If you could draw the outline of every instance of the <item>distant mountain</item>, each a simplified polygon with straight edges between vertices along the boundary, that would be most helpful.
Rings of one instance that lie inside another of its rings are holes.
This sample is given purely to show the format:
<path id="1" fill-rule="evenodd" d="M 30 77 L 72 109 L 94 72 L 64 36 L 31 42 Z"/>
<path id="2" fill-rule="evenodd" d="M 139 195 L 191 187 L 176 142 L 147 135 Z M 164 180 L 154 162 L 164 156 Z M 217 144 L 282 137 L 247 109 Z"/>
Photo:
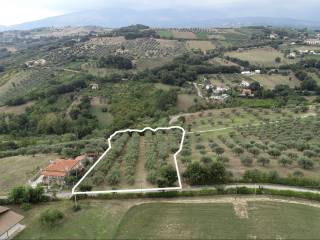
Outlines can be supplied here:
<path id="1" fill-rule="evenodd" d="M 0 31 L 4 31 L 8 29 L 6 26 L 0 25 Z"/>
<path id="2" fill-rule="evenodd" d="M 25 23 L 12 26 L 9 29 L 25 30 L 42 27 L 54 27 L 77 26 L 86 26 L 91 25 L 107 27 L 121 27 L 139 23 L 154 27 L 225 27 L 238 26 L 261 25 L 286 26 L 299 27 L 305 27 L 320 28 L 320 21 L 302 20 L 286 17 L 275 17 L 278 15 L 271 17 L 259 17 L 255 16 L 251 17 L 247 17 L 241 16 L 241 12 L 236 12 L 229 9 L 212 10 L 194 9 L 187 9 L 183 10 L 173 9 L 151 10 L 114 9 L 103 9 L 99 10 L 92 10 L 68 14 Z"/>

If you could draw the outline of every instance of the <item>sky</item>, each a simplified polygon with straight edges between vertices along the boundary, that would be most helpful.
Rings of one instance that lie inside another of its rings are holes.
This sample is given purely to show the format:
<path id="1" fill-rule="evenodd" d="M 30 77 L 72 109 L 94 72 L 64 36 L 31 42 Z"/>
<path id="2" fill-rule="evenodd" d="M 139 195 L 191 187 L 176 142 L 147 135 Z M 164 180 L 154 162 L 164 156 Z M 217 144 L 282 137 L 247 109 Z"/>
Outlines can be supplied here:
<path id="1" fill-rule="evenodd" d="M 316 12 L 320 10 L 320 0 L 158 0 L 75 0 L 1 0 L 0 17 L 0 25 L 12 25 L 21 23 L 69 13 L 87 10 L 106 8 L 121 8 L 144 9 L 162 9 L 185 8 L 190 8 L 213 9 L 217 10 L 221 8 L 228 8 L 236 9 L 237 7 L 248 10 L 243 13 L 246 14 L 265 16 L 272 15 L 272 9 L 280 10 L 290 16 L 292 12 L 292 18 L 305 19 L 312 18 Z M 309 10 L 311 14 L 307 14 Z M 270 10 L 266 12 L 268 8 Z"/>

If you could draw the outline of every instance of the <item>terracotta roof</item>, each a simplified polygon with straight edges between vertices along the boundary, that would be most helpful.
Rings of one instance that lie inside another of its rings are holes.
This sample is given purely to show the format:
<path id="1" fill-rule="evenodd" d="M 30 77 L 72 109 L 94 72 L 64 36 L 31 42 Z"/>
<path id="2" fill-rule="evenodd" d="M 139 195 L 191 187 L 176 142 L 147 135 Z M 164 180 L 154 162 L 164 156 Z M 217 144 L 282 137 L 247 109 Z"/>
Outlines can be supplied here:
<path id="1" fill-rule="evenodd" d="M 0 235 L 4 234 L 6 232 L 15 225 L 19 223 L 24 217 L 23 216 L 16 213 L 8 208 L 0 206 Z"/>
<path id="2" fill-rule="evenodd" d="M 63 159 L 60 159 L 56 160 L 47 166 L 42 172 L 42 175 L 47 176 L 66 176 L 68 172 L 74 168 L 79 162 L 81 160 L 66 159 L 68 160 Z"/>

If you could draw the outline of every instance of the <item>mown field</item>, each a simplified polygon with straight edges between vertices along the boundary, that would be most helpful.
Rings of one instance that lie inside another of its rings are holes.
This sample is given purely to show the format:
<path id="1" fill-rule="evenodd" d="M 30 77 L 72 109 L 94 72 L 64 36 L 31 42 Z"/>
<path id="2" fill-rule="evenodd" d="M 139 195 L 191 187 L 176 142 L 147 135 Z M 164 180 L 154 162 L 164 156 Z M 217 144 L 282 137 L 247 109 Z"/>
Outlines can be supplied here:
<path id="1" fill-rule="evenodd" d="M 14 209 L 25 216 L 23 223 L 28 226 L 16 239 L 137 239 L 240 239 L 254 238 L 273 239 L 279 238 L 286 239 L 316 239 L 319 235 L 320 224 L 318 220 L 320 216 L 320 209 L 306 205 L 258 201 L 260 202 L 250 201 L 243 205 L 242 211 L 247 211 L 247 218 L 241 216 L 231 203 L 205 203 L 216 198 L 191 198 L 204 203 L 179 203 L 179 199 L 174 203 L 169 203 L 144 200 L 150 203 L 141 204 L 141 200 L 112 200 L 108 201 L 98 200 L 85 200 L 80 202 L 82 209 L 77 212 L 72 211 L 72 201 L 61 201 L 35 206 L 30 210 L 26 212 L 18 208 Z M 50 208 L 54 208 L 63 212 L 64 218 L 61 223 L 52 228 L 41 225 L 39 220 L 41 212 Z"/>
<path id="2" fill-rule="evenodd" d="M 154 133 L 147 131 L 141 134 L 137 133 L 130 133 L 119 134 L 114 137 L 111 150 L 106 155 L 80 185 L 79 189 L 88 185 L 92 186 L 92 190 L 132 189 L 158 187 L 170 187 L 177 186 L 177 176 L 176 169 L 174 164 L 173 155 L 178 149 L 181 141 L 182 133 L 180 130 L 165 130 Z M 172 174 L 174 179 L 167 178 L 167 174 Z"/>
<path id="3" fill-rule="evenodd" d="M 155 238 L 166 239 L 245 239 L 249 238 L 268 239 L 277 239 L 275 238 L 290 239 L 295 238 L 300 239 L 317 238 L 320 232 L 319 228 L 320 224 L 317 220 L 320 216 L 320 211 L 309 207 L 289 204 L 267 203 L 253 203 L 248 206 L 248 219 L 241 219 L 235 215 L 231 204 L 174 204 L 166 203 L 144 204 L 131 208 L 121 221 L 116 234 L 116 239 L 126 239 L 130 238 L 147 239 Z"/>
<path id="4" fill-rule="evenodd" d="M 39 170 L 49 164 L 50 160 L 54 160 L 58 158 L 58 155 L 52 154 L 38 154 L 34 156 L 30 155 L 1 158 L 0 161 L 1 168 L 0 169 L 0 194 L 5 194 L 9 192 L 13 187 L 21 185 L 25 185 L 29 179 L 35 175 Z"/>
<path id="5" fill-rule="evenodd" d="M 226 53 L 226 57 L 227 56 L 238 58 L 245 61 L 249 61 L 253 65 L 269 67 L 274 67 L 285 64 L 292 64 L 296 62 L 296 60 L 292 59 L 285 58 L 283 54 L 279 51 L 273 48 L 269 47 L 265 47 L 263 48 L 256 48 L 239 52 L 237 51 Z M 278 63 L 274 60 L 278 57 L 282 58 L 281 59 L 281 61 L 282 62 Z"/>

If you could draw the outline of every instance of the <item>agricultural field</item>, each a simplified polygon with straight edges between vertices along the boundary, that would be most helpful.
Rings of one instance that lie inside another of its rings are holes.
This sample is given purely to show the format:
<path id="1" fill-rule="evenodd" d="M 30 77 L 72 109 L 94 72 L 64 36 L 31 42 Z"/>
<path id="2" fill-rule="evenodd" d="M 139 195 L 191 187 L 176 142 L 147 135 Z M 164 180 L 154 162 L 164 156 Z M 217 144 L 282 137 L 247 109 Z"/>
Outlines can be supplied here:
<path id="1" fill-rule="evenodd" d="M 187 48 L 192 50 L 193 49 L 199 49 L 205 52 L 206 51 L 211 50 L 216 48 L 214 44 L 210 41 L 203 41 L 189 40 L 191 41 L 187 41 L 186 44 Z"/>
<path id="2" fill-rule="evenodd" d="M 295 77 L 293 73 L 288 74 L 290 75 L 272 74 L 273 75 L 265 74 L 258 74 L 250 76 L 246 76 L 241 74 L 214 74 L 206 75 L 206 78 L 214 85 L 221 86 L 219 85 L 224 85 L 232 88 L 237 87 L 241 84 L 242 81 L 247 81 L 245 82 L 251 83 L 255 81 L 259 82 L 265 89 L 274 89 L 275 86 L 278 85 L 284 84 L 289 86 L 292 88 L 300 86 L 301 82 Z M 199 77 L 200 81 L 200 83 L 203 78 L 203 76 Z"/>
<path id="3" fill-rule="evenodd" d="M 38 154 L 34 156 L 30 155 L 8 157 L 0 159 L 0 166 L 1 164 L 0 173 L 0 195 L 8 193 L 9 190 L 16 186 L 20 185 L 24 185 L 30 179 L 42 168 L 49 164 L 50 161 L 58 158 L 58 155 L 52 154 Z"/>
<path id="4" fill-rule="evenodd" d="M 167 30 L 161 30 L 157 31 L 157 34 L 162 38 L 166 38 L 170 39 L 168 38 L 173 38 L 174 36 L 172 32 L 173 31 Z"/>
<path id="5" fill-rule="evenodd" d="M 174 38 L 177 39 L 197 39 L 197 37 L 195 33 L 188 31 L 184 32 L 186 31 L 172 31 L 173 35 Z"/>
<path id="6" fill-rule="evenodd" d="M 173 155 L 179 148 L 180 143 L 182 139 L 182 134 L 181 130 L 164 130 L 155 132 L 149 131 L 139 134 L 138 132 L 118 134 L 114 137 L 111 150 L 107 154 L 84 180 L 80 185 L 80 189 L 84 186 L 93 186 L 92 190 L 138 189 L 157 187 L 172 187 L 177 186 L 177 174 L 173 159 Z"/>
<path id="7" fill-rule="evenodd" d="M 179 111 L 188 111 L 193 105 L 194 107 L 196 103 L 204 101 L 203 100 L 203 99 L 199 97 L 195 94 L 179 94 L 178 96 L 177 103 L 177 107 Z"/>
<path id="8" fill-rule="evenodd" d="M 314 131 L 318 130 L 319 119 L 312 110 L 305 113 L 300 113 L 298 109 L 286 109 L 278 111 L 267 110 L 237 109 L 214 110 L 194 115 L 185 116 L 189 131 L 194 132 L 189 134 L 186 142 L 185 151 L 179 159 L 187 165 L 191 161 L 204 161 L 210 159 L 215 159 L 224 161 L 227 168 L 232 172 L 234 179 L 240 179 L 246 170 L 252 170 L 257 169 L 263 172 L 269 172 L 275 169 L 281 177 L 296 176 L 300 176 L 311 177 L 315 179 L 319 179 L 320 166 L 319 149 L 319 144 L 318 134 Z M 191 158 L 186 155 L 191 153 Z"/>
<path id="9" fill-rule="evenodd" d="M 285 58 L 283 54 L 279 51 L 273 48 L 269 47 L 265 47 L 263 48 L 257 48 L 241 51 L 235 51 L 227 53 L 224 55 L 228 56 L 241 59 L 241 60 L 248 61 L 250 64 L 265 67 L 276 67 L 280 65 L 289 64 L 294 64 L 298 60 Z M 277 57 L 281 58 L 281 62 L 276 63 L 276 58 L 279 58 Z"/>
<path id="10" fill-rule="evenodd" d="M 319 222 L 320 212 L 319 208 L 302 204 L 288 203 L 280 203 L 276 201 L 260 200 L 256 201 L 252 198 L 237 198 L 238 200 L 231 198 L 204 198 L 172 199 L 172 201 L 146 200 L 142 204 L 140 200 L 85 200 L 79 201 L 82 210 L 76 212 L 72 210 L 73 203 L 69 201 L 61 201 L 33 206 L 31 210 L 24 212 L 18 207 L 13 209 L 26 216 L 22 223 L 28 226 L 16 239 L 36 239 L 40 238 L 69 239 L 77 239 L 81 238 L 90 239 L 152 239 L 156 236 L 165 239 L 235 239 L 240 237 L 244 239 L 254 237 L 266 239 L 282 238 L 291 239 L 315 239 L 319 234 Z M 64 213 L 64 218 L 61 223 L 53 228 L 43 227 L 39 220 L 41 213 L 52 207 Z"/>
<path id="11" fill-rule="evenodd" d="M 112 114 L 108 112 L 110 106 L 107 99 L 103 97 L 93 97 L 91 100 L 91 102 L 90 113 L 97 117 L 100 127 L 107 127 L 112 124 L 113 120 L 113 118 Z"/>

